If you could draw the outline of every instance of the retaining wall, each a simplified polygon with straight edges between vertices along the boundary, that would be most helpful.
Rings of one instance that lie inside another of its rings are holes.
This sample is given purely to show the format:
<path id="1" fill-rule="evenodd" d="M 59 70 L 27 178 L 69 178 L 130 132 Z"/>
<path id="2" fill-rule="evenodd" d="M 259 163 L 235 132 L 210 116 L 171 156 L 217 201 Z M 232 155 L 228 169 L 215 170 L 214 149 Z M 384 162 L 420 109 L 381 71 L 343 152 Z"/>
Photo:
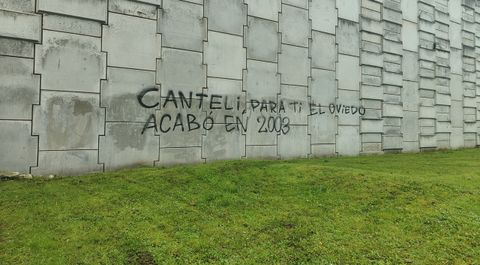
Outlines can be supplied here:
<path id="1" fill-rule="evenodd" d="M 108 170 L 137 165 L 164 165 L 247 158 L 289 158 L 331 155 L 353 155 L 392 152 L 415 152 L 428 149 L 474 147 L 480 144 L 480 1 L 466 0 L 129 0 L 0 0 L 0 169 L 38 174 L 71 174 Z"/>

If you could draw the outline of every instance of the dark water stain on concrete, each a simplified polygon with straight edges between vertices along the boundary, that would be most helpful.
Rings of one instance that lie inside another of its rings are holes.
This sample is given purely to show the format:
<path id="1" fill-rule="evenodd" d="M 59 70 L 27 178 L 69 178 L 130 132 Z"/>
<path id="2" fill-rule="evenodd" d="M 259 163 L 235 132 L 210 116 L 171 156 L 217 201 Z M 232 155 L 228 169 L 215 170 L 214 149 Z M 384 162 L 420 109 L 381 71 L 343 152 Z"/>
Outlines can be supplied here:
<path id="1" fill-rule="evenodd" d="M 86 101 L 82 101 L 78 99 L 73 99 L 74 106 L 74 110 L 73 114 L 77 116 L 79 115 L 83 115 L 94 112 L 93 111 L 93 107 L 90 102 Z"/>

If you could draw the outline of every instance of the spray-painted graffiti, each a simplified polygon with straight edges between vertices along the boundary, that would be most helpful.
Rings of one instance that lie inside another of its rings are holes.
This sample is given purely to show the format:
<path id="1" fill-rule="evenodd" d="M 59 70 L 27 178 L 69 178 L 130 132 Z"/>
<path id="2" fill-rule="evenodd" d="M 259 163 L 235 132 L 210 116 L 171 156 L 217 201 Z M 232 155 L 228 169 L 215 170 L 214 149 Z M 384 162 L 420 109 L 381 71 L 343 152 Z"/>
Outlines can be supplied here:
<path id="1" fill-rule="evenodd" d="M 250 118 L 257 123 L 255 129 L 259 133 L 266 133 L 289 134 L 292 123 L 291 115 L 303 115 L 310 116 L 330 114 L 335 115 L 356 115 L 361 116 L 365 115 L 366 109 L 361 106 L 350 106 L 332 103 L 327 105 L 318 104 L 312 101 L 286 100 L 287 99 L 278 100 L 252 99 L 246 100 L 240 96 L 187 92 L 168 90 L 166 96 L 155 102 L 147 102 L 146 97 L 151 94 L 160 94 L 159 88 L 151 87 L 142 90 L 137 96 L 138 103 L 144 108 L 160 110 L 159 114 L 151 114 L 145 123 L 142 134 L 151 129 L 158 133 L 190 132 L 197 130 L 211 130 L 215 124 L 222 124 L 227 132 L 239 131 L 245 133 L 249 130 Z M 202 111 L 205 115 L 199 115 L 197 111 Z M 173 111 L 160 111 L 169 109 Z M 218 111 L 221 115 L 216 115 Z"/>

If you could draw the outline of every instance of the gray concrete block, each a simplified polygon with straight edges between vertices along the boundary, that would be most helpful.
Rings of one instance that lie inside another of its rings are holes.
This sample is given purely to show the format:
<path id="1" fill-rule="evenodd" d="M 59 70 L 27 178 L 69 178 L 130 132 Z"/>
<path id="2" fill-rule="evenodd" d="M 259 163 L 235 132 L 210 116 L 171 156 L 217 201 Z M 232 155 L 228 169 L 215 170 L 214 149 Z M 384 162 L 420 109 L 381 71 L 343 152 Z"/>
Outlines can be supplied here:
<path id="1" fill-rule="evenodd" d="M 245 135 L 238 131 L 235 131 L 228 133 L 225 132 L 225 127 L 222 125 L 215 125 L 212 130 L 207 131 L 203 139 L 203 144 L 202 157 L 206 158 L 206 161 L 223 160 L 235 159 L 239 159 L 245 156 Z"/>
<path id="2" fill-rule="evenodd" d="M 335 34 L 337 22 L 337 12 L 335 0 L 312 0 L 310 5 L 309 14 L 311 21 L 312 29 L 333 34 Z"/>
<path id="3" fill-rule="evenodd" d="M 102 81 L 101 90 L 101 97 L 102 107 L 106 107 L 106 121 L 126 121 L 145 122 L 149 116 L 155 113 L 155 108 L 150 109 L 142 107 L 139 103 L 137 97 L 142 91 L 144 89 L 153 87 L 155 84 L 155 72 L 130 69 L 108 67 L 107 72 L 108 80 Z M 154 105 L 160 101 L 160 92 L 155 93 L 148 93 L 142 98 L 144 103 L 150 105 Z"/>
<path id="4" fill-rule="evenodd" d="M 33 121 L 33 135 L 40 135 L 39 142 L 39 150 L 60 150 L 83 149 L 98 149 L 98 135 L 103 134 L 104 128 L 104 112 L 99 106 L 99 96 L 94 94 L 63 92 L 42 91 L 40 106 L 34 106 Z"/>
<path id="5" fill-rule="evenodd" d="M 158 29 L 162 36 L 163 41 L 162 45 L 165 47 L 172 47 L 198 51 L 203 51 L 203 41 L 207 41 L 207 24 L 206 19 L 203 18 L 203 6 L 182 1 L 170 0 L 164 0 L 162 9 L 159 11 L 158 18 Z"/>
<path id="6" fill-rule="evenodd" d="M 477 146 L 476 137 L 477 137 L 476 133 L 464 133 L 464 139 L 465 147 L 470 148 L 476 147 Z"/>
<path id="7" fill-rule="evenodd" d="M 66 176 L 90 173 L 103 171 L 103 166 L 97 163 L 98 159 L 98 150 L 71 150 L 69 151 L 40 151 L 38 157 L 38 167 L 33 167 L 31 171 L 32 175 L 48 175 L 52 174 Z"/>
<path id="8" fill-rule="evenodd" d="M 307 126 L 291 126 L 289 134 L 284 135 L 278 135 L 278 154 L 281 159 L 294 158 L 305 158 L 309 156 L 310 152 L 310 138 L 307 134 Z"/>
<path id="9" fill-rule="evenodd" d="M 450 20 L 457 23 L 461 23 L 463 10 L 462 5 L 462 0 L 450 0 L 448 4 L 449 12 L 450 16 Z"/>
<path id="10" fill-rule="evenodd" d="M 246 109 L 245 94 L 242 90 L 242 81 L 238 80 L 223 79 L 217 78 L 208 78 L 208 94 L 213 95 L 221 95 L 225 97 L 221 102 L 222 106 L 220 109 L 212 111 L 212 114 L 209 113 L 209 116 L 213 117 L 216 123 L 226 123 L 225 118 L 226 115 L 237 117 L 242 117 L 243 111 Z M 209 102 L 205 102 L 204 110 L 211 113 Z M 231 105 L 233 109 L 228 111 L 225 107 L 225 101 L 228 107 Z M 239 107 L 238 109 L 233 106 L 236 106 L 237 102 L 239 102 Z"/>
<path id="11" fill-rule="evenodd" d="M 295 6 L 306 9 L 308 9 L 308 4 L 309 0 L 283 0 L 283 3 Z"/>
<path id="12" fill-rule="evenodd" d="M 337 50 L 336 46 L 335 35 L 328 34 L 320 32 L 312 31 L 312 38 L 310 48 L 310 54 L 312 62 L 312 67 L 333 70 L 335 70 L 335 65 L 337 58 Z"/>
<path id="13" fill-rule="evenodd" d="M 32 105 L 39 103 L 40 77 L 33 74 L 33 60 L 29 59 L 0 56 L 0 84 L 0 119 L 32 119 Z"/>
<path id="14" fill-rule="evenodd" d="M 358 0 L 337 0 L 338 17 L 341 18 L 357 22 L 359 21 L 360 7 L 360 1 Z"/>
<path id="15" fill-rule="evenodd" d="M 63 14 L 75 17 L 81 17 L 93 20 L 103 21 L 107 21 L 107 0 L 88 1 L 80 0 L 73 0 L 69 1 L 59 0 L 37 0 L 37 9 L 40 11 L 52 13 Z"/>
<path id="16" fill-rule="evenodd" d="M 418 141 L 412 142 L 404 141 L 403 144 L 403 152 L 411 153 L 412 152 L 419 152 L 419 143 Z"/>
<path id="17" fill-rule="evenodd" d="M 303 86 L 281 85 L 281 93 L 278 99 L 283 101 L 285 105 L 285 114 L 290 120 L 291 124 L 298 125 L 307 125 L 307 117 L 306 113 L 308 113 L 308 100 L 307 96 L 308 88 Z"/>
<path id="18" fill-rule="evenodd" d="M 207 113 L 203 110 L 195 107 L 190 109 L 186 108 L 175 108 L 174 104 L 169 104 L 156 113 L 157 124 L 158 128 L 158 134 L 160 134 L 160 148 L 172 148 L 195 147 L 201 147 L 203 134 L 206 134 L 202 123 L 205 121 Z M 192 103 L 193 106 L 198 106 L 199 102 L 197 100 Z"/>
<path id="19" fill-rule="evenodd" d="M 306 47 L 308 46 L 308 40 L 310 37 L 310 25 L 308 17 L 308 10 L 287 5 L 282 5 L 282 12 L 279 18 L 279 29 L 282 34 L 282 43 Z"/>
<path id="20" fill-rule="evenodd" d="M 463 100 L 463 94 L 464 90 L 462 82 L 462 76 L 460 75 L 453 74 L 451 75 L 450 88 L 452 100 Z"/>
<path id="21" fill-rule="evenodd" d="M 247 48 L 247 58 L 251 59 L 255 59 L 265 61 L 277 62 L 277 55 L 279 51 L 279 43 L 280 43 L 278 31 L 278 23 L 271 21 L 254 17 L 248 17 L 248 26 L 245 30 L 245 44 Z"/>
<path id="22" fill-rule="evenodd" d="M 28 13 L 26 12 L 34 12 L 35 10 L 35 0 L 5 0 L 1 2 L 0 3 L 0 9 L 9 10 Z"/>
<path id="23" fill-rule="evenodd" d="M 311 148 L 311 152 L 312 152 L 311 156 L 314 157 L 318 157 L 333 156 L 336 154 L 335 145 L 333 144 L 324 144 L 320 145 L 312 145 Z"/>
<path id="24" fill-rule="evenodd" d="M 359 58 L 357 57 L 340 54 L 338 55 L 337 72 L 338 87 L 342 89 L 359 91 L 360 79 L 361 72 L 359 62 Z"/>
<path id="25" fill-rule="evenodd" d="M 419 43 L 418 36 L 417 24 L 409 21 L 404 20 L 403 22 L 402 33 L 403 48 L 406 50 L 410 51 L 417 52 L 418 50 Z"/>
<path id="26" fill-rule="evenodd" d="M 282 45 L 282 51 L 279 56 L 279 60 L 278 69 L 281 76 L 281 81 L 283 84 L 308 85 L 308 78 L 310 74 L 310 60 L 308 57 L 308 49 L 306 48 L 299 47 L 287 45 Z"/>
<path id="27" fill-rule="evenodd" d="M 36 137 L 31 136 L 31 121 L 14 121 L 0 120 L 0 138 L 2 139 L 0 142 L 0 170 L 5 171 L 11 171 L 25 173 L 29 173 L 30 169 L 30 166 L 36 166 L 37 152 L 38 146 Z"/>
<path id="28" fill-rule="evenodd" d="M 418 120 L 419 116 L 418 112 L 406 111 L 405 111 L 403 115 L 402 129 L 403 141 L 409 142 L 418 141 L 419 139 L 419 122 Z"/>
<path id="29" fill-rule="evenodd" d="M 103 50 L 108 53 L 108 65 L 112 66 L 133 68 L 147 70 L 156 70 L 156 58 L 161 58 L 161 35 L 156 33 L 156 22 L 148 19 L 140 18 L 112 13 L 109 13 L 109 24 L 103 27 L 103 33 L 102 44 Z M 132 45 L 133 42 L 137 45 Z"/>
<path id="30" fill-rule="evenodd" d="M 355 56 L 359 56 L 359 42 L 360 38 L 359 31 L 359 27 L 358 23 L 343 19 L 339 19 L 337 29 L 336 38 L 338 45 L 338 52 L 343 54 Z"/>
<path id="31" fill-rule="evenodd" d="M 205 162 L 202 158 L 202 147 L 187 147 L 185 148 L 164 148 L 160 149 L 160 160 L 155 164 L 158 166 L 168 166 L 180 164 L 189 164 Z"/>
<path id="32" fill-rule="evenodd" d="M 277 147 L 275 146 L 248 146 L 247 144 L 246 149 L 246 157 L 249 158 L 277 159 Z"/>
<path id="33" fill-rule="evenodd" d="M 324 70 L 316 69 L 312 69 L 312 77 L 309 84 L 309 94 L 313 102 L 313 103 L 320 104 L 324 106 L 328 106 L 329 104 L 334 103 L 337 97 L 337 90 L 335 72 L 333 71 Z"/>
<path id="34" fill-rule="evenodd" d="M 414 52 L 405 51 L 404 55 L 403 56 L 403 61 L 402 65 L 403 77 L 404 80 L 413 81 L 418 81 L 419 64 L 418 61 L 418 53 Z"/>
<path id="35" fill-rule="evenodd" d="M 98 93 L 100 89 L 100 79 L 105 78 L 106 58 L 105 54 L 101 52 L 101 39 L 93 37 L 59 32 L 47 31 L 43 31 L 43 44 L 36 46 L 35 69 L 36 72 L 42 74 L 41 85 L 42 89 L 67 91 L 90 92 Z"/>
<path id="36" fill-rule="evenodd" d="M 405 81 L 403 82 L 402 93 L 403 109 L 407 111 L 418 111 L 419 102 L 418 85 L 419 84 L 415 82 Z"/>
<path id="37" fill-rule="evenodd" d="M 281 6 L 281 0 L 245 0 L 245 2 L 248 6 L 248 14 L 252 16 L 258 17 L 271 20 L 274 21 L 278 21 L 278 13 L 280 12 Z"/>
<path id="38" fill-rule="evenodd" d="M 101 23 L 97 21 L 66 16 L 46 13 L 47 14 L 43 14 L 43 29 L 73 33 L 84 35 L 88 35 L 97 37 L 101 37 L 102 31 Z"/>
<path id="39" fill-rule="evenodd" d="M 418 12 L 417 5 L 417 1 L 410 1 L 406 0 L 408 1 L 401 1 L 401 6 L 403 17 L 406 20 L 413 22 L 417 22 Z"/>
<path id="40" fill-rule="evenodd" d="M 23 57 L 33 58 L 34 50 L 34 45 L 31 41 L 18 39 L 2 38 L 0 36 L 0 55 L 14 56 Z"/>
<path id="41" fill-rule="evenodd" d="M 22 39 L 34 41 L 40 41 L 41 31 L 41 16 L 37 14 L 23 13 L 5 10 L 0 10 L 0 36 L 4 37 Z"/>
<path id="42" fill-rule="evenodd" d="M 128 167 L 143 166 L 154 166 L 154 161 L 158 160 L 159 154 L 159 137 L 154 135 L 153 131 L 142 134 L 142 132 L 144 125 L 140 123 L 112 123 L 106 122 L 105 136 L 101 136 L 99 140 L 99 161 L 104 164 L 107 171 Z"/>
<path id="43" fill-rule="evenodd" d="M 449 34 L 450 44 L 451 48 L 455 48 L 460 49 L 462 48 L 462 40 L 461 29 L 461 25 L 456 23 L 451 23 L 449 29 Z"/>
<path id="44" fill-rule="evenodd" d="M 280 75 L 277 74 L 277 64 L 258 61 L 248 60 L 247 63 L 247 69 L 245 72 L 243 82 L 245 92 L 246 91 L 248 100 L 255 99 L 276 100 L 277 95 L 280 91 Z"/>
<path id="45" fill-rule="evenodd" d="M 278 132 L 274 131 L 265 130 L 265 126 L 264 122 L 268 124 L 268 119 L 274 119 L 280 116 L 274 115 L 270 115 L 266 113 L 253 112 L 250 108 L 245 115 L 250 118 L 248 118 L 248 129 L 246 133 L 246 144 L 254 146 L 262 146 L 267 145 L 276 147 L 277 143 L 277 138 Z M 280 115 L 281 118 L 285 117 L 285 115 Z"/>
<path id="46" fill-rule="evenodd" d="M 456 128 L 463 128 L 464 111 L 462 101 L 452 100 L 451 111 L 451 116 L 452 126 Z"/>
<path id="47" fill-rule="evenodd" d="M 247 9 L 243 1 L 231 0 L 205 0 L 204 14 L 208 19 L 208 26 L 209 30 L 219 31 L 222 32 L 240 35 L 243 35 L 243 27 L 246 23 L 247 15 Z"/>
<path id="48" fill-rule="evenodd" d="M 176 49 L 162 48 L 162 59 L 158 60 L 157 75 L 157 82 L 161 84 L 162 90 L 162 95 L 165 96 L 169 90 L 189 92 L 200 93 L 205 86 L 206 88 L 206 65 L 203 64 L 203 57 L 202 53 L 180 50 Z"/>
<path id="49" fill-rule="evenodd" d="M 359 131 L 359 127 L 355 126 L 338 126 L 338 133 L 336 141 L 336 150 L 339 155 L 345 156 L 349 156 L 358 155 L 361 150 L 361 144 Z"/>
<path id="50" fill-rule="evenodd" d="M 361 152 L 361 154 L 380 154 L 383 152 L 382 143 L 362 143 Z"/>
<path id="51" fill-rule="evenodd" d="M 386 150 L 397 150 L 402 149 L 403 145 L 403 141 L 401 136 L 386 136 L 386 134 L 383 138 L 383 149 Z"/>
<path id="52" fill-rule="evenodd" d="M 360 123 L 360 130 L 362 134 L 366 133 L 370 134 L 374 133 L 375 134 L 383 134 L 384 128 L 384 121 L 380 119 L 370 119 L 372 120 L 367 119 L 363 119 Z"/>
<path id="53" fill-rule="evenodd" d="M 330 144 L 335 145 L 337 130 L 337 119 L 334 114 L 326 113 L 322 115 L 313 115 L 309 117 L 308 126 L 308 131 L 311 136 L 311 144 Z"/>
<path id="54" fill-rule="evenodd" d="M 208 67 L 208 75 L 214 77 L 240 79 L 242 79 L 242 70 L 245 69 L 246 59 L 246 51 L 243 45 L 242 37 L 210 31 L 208 34 L 208 42 L 205 43 L 205 47 L 204 60 Z"/>
<path id="55" fill-rule="evenodd" d="M 359 101 L 360 96 L 358 91 L 355 91 L 339 89 L 338 94 L 337 105 L 342 105 L 347 106 L 350 108 L 351 106 L 358 107 L 360 106 L 360 99 Z M 360 122 L 360 117 L 359 113 L 354 114 L 350 113 L 339 113 L 338 115 L 337 113 L 338 119 L 338 124 L 341 125 L 351 125 L 358 126 Z"/>
<path id="56" fill-rule="evenodd" d="M 158 5 L 161 5 L 161 0 L 155 0 L 150 2 L 157 2 L 156 5 L 152 4 L 147 1 L 142 1 L 120 0 L 109 0 L 108 5 L 108 11 L 128 15 L 135 16 L 152 19 L 157 19 Z"/>

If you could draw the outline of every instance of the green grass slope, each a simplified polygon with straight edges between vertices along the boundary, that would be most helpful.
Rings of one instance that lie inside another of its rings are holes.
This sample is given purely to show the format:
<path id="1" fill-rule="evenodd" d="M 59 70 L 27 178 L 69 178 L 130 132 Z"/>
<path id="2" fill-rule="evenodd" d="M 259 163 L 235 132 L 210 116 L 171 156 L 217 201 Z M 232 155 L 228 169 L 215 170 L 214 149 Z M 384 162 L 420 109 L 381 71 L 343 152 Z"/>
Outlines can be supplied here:
<path id="1" fill-rule="evenodd" d="M 50 180 L 0 181 L 0 264 L 275 264 L 480 264 L 480 149 L 434 152 L 430 153 L 285 161 L 238 161 L 169 168 L 142 168 L 80 177 L 60 178 Z"/>

